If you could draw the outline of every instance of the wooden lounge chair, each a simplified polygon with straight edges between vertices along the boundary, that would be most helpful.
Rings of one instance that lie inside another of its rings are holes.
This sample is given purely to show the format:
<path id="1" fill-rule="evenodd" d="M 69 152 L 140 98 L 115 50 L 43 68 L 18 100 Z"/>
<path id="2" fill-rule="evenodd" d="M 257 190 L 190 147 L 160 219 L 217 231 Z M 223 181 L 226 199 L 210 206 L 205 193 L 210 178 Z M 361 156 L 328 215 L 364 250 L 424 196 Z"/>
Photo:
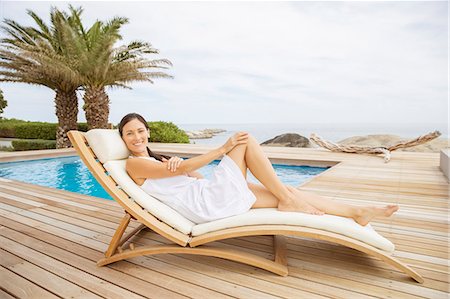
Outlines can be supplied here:
<path id="1" fill-rule="evenodd" d="M 392 256 L 395 247 L 391 242 L 380 235 L 369 225 L 362 227 L 350 219 L 331 215 L 318 216 L 291 212 L 280 212 L 275 209 L 253 209 L 243 214 L 206 223 L 198 224 L 193 223 L 168 206 L 141 190 L 128 175 L 125 169 L 126 159 L 129 153 L 117 130 L 96 129 L 85 133 L 74 131 L 69 131 L 69 138 L 83 161 L 101 185 L 125 210 L 125 214 L 110 243 L 104 257 L 96 264 L 100 266 L 142 255 L 169 253 L 177 253 L 213 256 L 240 262 L 264 269 L 282 276 L 288 275 L 285 236 L 291 235 L 325 240 L 355 249 L 380 259 L 402 271 L 421 284 L 424 280 L 420 275 L 408 266 Z M 256 255 L 207 243 L 223 239 L 257 235 L 272 235 L 274 242 L 274 261 Z M 145 226 L 176 244 L 172 245 L 136 246 L 130 244 L 129 248 L 123 250 L 122 245 Z M 125 236 L 124 233 L 131 219 L 139 221 L 141 225 Z"/>

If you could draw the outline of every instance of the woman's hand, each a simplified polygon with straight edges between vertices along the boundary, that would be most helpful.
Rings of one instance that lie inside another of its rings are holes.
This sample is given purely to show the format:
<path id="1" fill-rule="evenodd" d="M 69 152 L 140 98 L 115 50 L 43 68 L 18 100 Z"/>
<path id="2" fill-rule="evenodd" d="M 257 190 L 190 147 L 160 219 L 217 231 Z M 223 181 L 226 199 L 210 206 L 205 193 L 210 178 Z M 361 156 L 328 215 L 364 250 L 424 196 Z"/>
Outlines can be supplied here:
<path id="1" fill-rule="evenodd" d="M 225 150 L 225 154 L 232 150 L 235 146 L 242 144 L 246 144 L 248 140 L 248 133 L 246 132 L 238 132 L 228 139 L 227 142 L 221 147 Z"/>
<path id="2" fill-rule="evenodd" d="M 175 172 L 180 165 L 183 160 L 182 158 L 175 156 L 173 157 L 172 157 L 168 160 L 164 158 L 162 158 L 163 163 L 167 163 L 167 169 L 172 172 Z"/>

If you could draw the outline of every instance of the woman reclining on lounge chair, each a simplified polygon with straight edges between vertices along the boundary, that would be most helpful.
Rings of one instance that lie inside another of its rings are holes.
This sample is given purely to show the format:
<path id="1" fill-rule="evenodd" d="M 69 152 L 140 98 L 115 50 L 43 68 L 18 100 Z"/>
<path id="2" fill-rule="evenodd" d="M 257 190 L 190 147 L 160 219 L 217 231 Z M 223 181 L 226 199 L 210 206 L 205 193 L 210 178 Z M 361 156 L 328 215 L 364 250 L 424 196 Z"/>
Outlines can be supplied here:
<path id="1" fill-rule="evenodd" d="M 277 208 L 281 211 L 294 211 L 318 215 L 329 214 L 351 218 L 361 225 L 366 226 L 374 217 L 383 216 L 389 217 L 398 210 L 398 205 L 388 205 L 382 208 L 370 206 L 361 207 L 337 202 L 308 192 L 301 191 L 293 187 L 285 185 L 278 178 L 269 160 L 265 155 L 256 139 L 244 132 L 235 133 L 224 145 L 207 153 L 185 160 L 178 157 L 169 157 L 155 154 L 147 147 L 150 131 L 147 123 L 141 115 L 135 113 L 131 113 L 123 117 L 119 125 L 119 132 L 131 154 L 126 165 L 126 169 L 131 178 L 146 192 L 162 201 L 195 223 L 201 223 L 244 213 L 253 208 Z M 194 171 L 223 156 L 222 160 L 214 170 L 211 179 L 206 179 Z M 246 182 L 247 168 L 263 185 Z"/>

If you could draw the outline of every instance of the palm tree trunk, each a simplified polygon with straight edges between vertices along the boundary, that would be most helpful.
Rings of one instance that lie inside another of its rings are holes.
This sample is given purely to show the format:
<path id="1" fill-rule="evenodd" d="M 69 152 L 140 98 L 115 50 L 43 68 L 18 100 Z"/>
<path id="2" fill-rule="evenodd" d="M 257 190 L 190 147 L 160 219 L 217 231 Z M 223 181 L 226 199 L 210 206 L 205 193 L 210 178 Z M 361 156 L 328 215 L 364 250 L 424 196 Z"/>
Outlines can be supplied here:
<path id="1" fill-rule="evenodd" d="M 58 126 L 56 134 L 56 148 L 66 148 L 71 147 L 70 141 L 66 133 L 71 130 L 77 130 L 78 101 L 77 96 L 75 90 L 68 92 L 64 92 L 60 90 L 56 90 L 55 103 L 56 113 L 58 120 Z"/>
<path id="2" fill-rule="evenodd" d="M 96 128 L 108 128 L 109 108 L 109 98 L 105 91 L 104 87 L 87 87 L 84 97 L 84 103 L 83 109 L 85 110 L 85 114 L 89 130 Z"/>

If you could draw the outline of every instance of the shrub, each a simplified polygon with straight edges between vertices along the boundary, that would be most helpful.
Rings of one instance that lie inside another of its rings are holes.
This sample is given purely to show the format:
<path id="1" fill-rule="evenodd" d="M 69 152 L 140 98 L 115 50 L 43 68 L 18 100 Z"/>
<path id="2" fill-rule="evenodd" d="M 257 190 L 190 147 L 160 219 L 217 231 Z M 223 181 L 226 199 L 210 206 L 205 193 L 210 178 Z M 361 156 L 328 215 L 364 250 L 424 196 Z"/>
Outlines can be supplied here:
<path id="1" fill-rule="evenodd" d="M 148 124 L 150 128 L 150 142 L 173 143 L 189 143 L 189 139 L 186 133 L 180 129 L 174 124 L 171 122 L 155 121 L 157 122 L 149 122 Z"/>
<path id="2" fill-rule="evenodd" d="M 37 139 L 33 140 L 16 140 L 12 141 L 12 145 L 15 151 L 35 150 L 48 149 L 55 149 L 56 147 L 56 141 L 52 140 L 42 140 Z"/>
<path id="3" fill-rule="evenodd" d="M 15 127 L 16 125 L 26 123 L 26 121 L 16 119 L 12 118 L 14 119 L 0 119 L 0 137 L 13 138 L 15 137 Z"/>
<path id="4" fill-rule="evenodd" d="M 86 132 L 88 131 L 88 127 L 87 123 L 79 123 L 77 124 L 78 126 L 78 131 Z"/>
<path id="5" fill-rule="evenodd" d="M 35 139 L 52 140 L 56 140 L 56 134 L 57 124 L 51 123 L 43 123 L 29 122 L 31 123 L 19 124 L 15 126 L 15 138 L 26 139 Z"/>
<path id="6" fill-rule="evenodd" d="M 33 122 L 14 119 L 0 119 L 0 137 L 16 138 L 27 139 L 33 139 L 56 140 L 56 130 L 58 125 L 57 123 L 37 122 Z M 78 123 L 78 130 L 85 132 L 87 131 L 87 123 Z"/>

